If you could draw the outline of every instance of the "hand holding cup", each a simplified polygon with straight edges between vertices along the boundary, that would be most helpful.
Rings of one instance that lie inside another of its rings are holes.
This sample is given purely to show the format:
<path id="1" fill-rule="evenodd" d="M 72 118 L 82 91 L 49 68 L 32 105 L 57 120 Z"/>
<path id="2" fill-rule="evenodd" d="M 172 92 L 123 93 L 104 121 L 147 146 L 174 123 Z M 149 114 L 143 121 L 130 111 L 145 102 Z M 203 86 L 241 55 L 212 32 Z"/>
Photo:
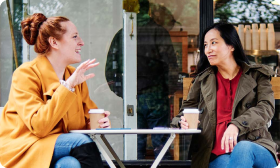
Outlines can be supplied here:
<path id="1" fill-rule="evenodd" d="M 104 128 L 111 128 L 111 124 L 109 118 L 107 117 L 111 114 L 110 113 L 109 111 L 104 111 L 104 109 L 92 109 L 89 111 L 90 117 L 90 127 L 91 129 Z"/>
<path id="2" fill-rule="evenodd" d="M 111 128 L 111 124 L 109 118 L 107 117 L 111 114 L 110 113 L 109 111 L 104 111 L 104 115 L 106 116 L 98 121 L 100 129 L 101 128 Z"/>
<path id="3" fill-rule="evenodd" d="M 181 119 L 179 122 L 181 127 L 181 129 L 188 129 L 189 127 L 188 123 L 185 118 L 184 116 L 181 116 L 180 120 Z"/>
<path id="4" fill-rule="evenodd" d="M 180 125 L 181 123 L 181 128 L 184 129 L 197 129 L 199 121 L 198 119 L 199 117 L 199 110 L 197 109 L 184 109 L 183 113 L 184 115 L 185 116 L 181 116 Z"/>

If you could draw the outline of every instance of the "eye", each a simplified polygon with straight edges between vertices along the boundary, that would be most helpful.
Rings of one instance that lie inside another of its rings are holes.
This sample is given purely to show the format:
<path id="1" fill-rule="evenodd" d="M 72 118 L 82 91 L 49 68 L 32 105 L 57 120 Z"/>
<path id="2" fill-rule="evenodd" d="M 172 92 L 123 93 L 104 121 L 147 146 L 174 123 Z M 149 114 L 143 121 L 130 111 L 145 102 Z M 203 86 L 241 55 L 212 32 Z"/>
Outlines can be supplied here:
<path id="1" fill-rule="evenodd" d="M 74 36 L 73 37 L 73 38 L 77 38 L 77 35 L 76 35 Z"/>
<path id="2" fill-rule="evenodd" d="M 212 44 L 216 44 L 215 40 L 214 42 L 213 40 Z"/>
<path id="3" fill-rule="evenodd" d="M 204 44 L 204 47 L 207 47 L 207 44 Z"/>

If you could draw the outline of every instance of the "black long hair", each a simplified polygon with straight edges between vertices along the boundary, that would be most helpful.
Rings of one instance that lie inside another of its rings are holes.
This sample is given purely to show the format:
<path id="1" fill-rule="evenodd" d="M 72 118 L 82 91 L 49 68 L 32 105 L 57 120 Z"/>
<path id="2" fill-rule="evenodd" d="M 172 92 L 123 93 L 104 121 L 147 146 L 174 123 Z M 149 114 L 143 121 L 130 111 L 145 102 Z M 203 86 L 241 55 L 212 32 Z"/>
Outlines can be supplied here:
<path id="1" fill-rule="evenodd" d="M 249 64 L 248 58 L 246 56 L 243 49 L 239 36 L 237 33 L 237 32 L 233 25 L 226 23 L 216 23 L 206 29 L 203 34 L 200 40 L 200 60 L 199 60 L 196 73 L 198 74 L 203 71 L 207 68 L 211 66 L 204 51 L 204 42 L 205 36 L 208 31 L 212 29 L 215 29 L 219 31 L 221 36 L 227 45 L 229 45 L 233 46 L 234 49 L 233 54 L 235 60 L 238 65 L 241 66 L 242 62 L 247 62 L 245 63 Z"/>

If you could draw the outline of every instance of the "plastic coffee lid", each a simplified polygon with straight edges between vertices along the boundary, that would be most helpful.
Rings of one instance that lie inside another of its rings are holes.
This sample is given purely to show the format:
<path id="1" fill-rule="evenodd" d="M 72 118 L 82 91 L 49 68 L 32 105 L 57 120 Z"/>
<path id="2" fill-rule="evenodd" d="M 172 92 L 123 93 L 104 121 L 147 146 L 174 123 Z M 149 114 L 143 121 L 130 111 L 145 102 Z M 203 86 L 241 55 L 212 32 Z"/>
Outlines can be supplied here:
<path id="1" fill-rule="evenodd" d="M 199 113 L 201 112 L 197 109 L 184 109 L 183 113 Z"/>
<path id="2" fill-rule="evenodd" d="M 104 113 L 104 109 L 90 109 L 89 113 Z"/>

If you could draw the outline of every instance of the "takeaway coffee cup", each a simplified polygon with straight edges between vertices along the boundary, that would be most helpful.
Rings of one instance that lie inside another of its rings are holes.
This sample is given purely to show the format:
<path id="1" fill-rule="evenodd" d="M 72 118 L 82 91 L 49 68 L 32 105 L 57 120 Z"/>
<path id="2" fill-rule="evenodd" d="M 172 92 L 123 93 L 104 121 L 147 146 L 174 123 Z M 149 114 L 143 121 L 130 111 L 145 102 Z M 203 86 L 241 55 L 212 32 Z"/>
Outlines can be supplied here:
<path id="1" fill-rule="evenodd" d="M 189 129 L 197 129 L 198 125 L 199 110 L 197 109 L 184 109 L 183 114 L 184 112 L 184 116 L 189 126 Z"/>
<path id="2" fill-rule="evenodd" d="M 105 109 L 90 109 L 89 113 L 90 117 L 90 125 L 91 129 L 101 128 L 99 126 L 99 125 L 98 121 L 103 118 L 105 117 L 104 110 Z"/>

